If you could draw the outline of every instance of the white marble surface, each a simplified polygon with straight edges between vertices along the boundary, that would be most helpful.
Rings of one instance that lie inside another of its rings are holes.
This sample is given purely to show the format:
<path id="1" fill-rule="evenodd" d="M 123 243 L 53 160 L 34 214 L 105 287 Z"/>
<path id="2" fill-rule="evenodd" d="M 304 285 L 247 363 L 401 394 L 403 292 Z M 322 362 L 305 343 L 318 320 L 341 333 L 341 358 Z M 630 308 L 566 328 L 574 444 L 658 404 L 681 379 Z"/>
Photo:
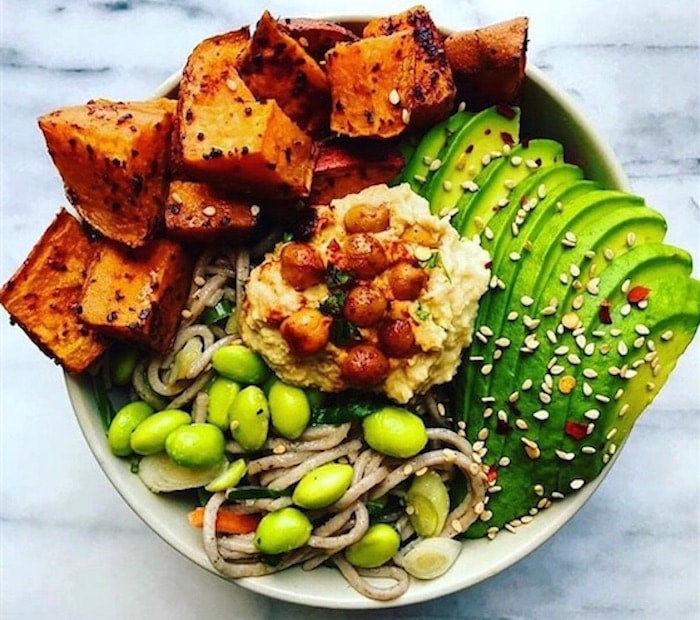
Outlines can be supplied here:
<path id="1" fill-rule="evenodd" d="M 61 372 L 33 347 L 18 328 L 11 328 L 3 311 L 0 338 L 1 461 L 0 616 L 6 619 L 68 618 L 325 618 L 330 614 L 268 600 L 215 577 L 189 563 L 152 533 L 127 507 L 101 473 L 79 431 L 66 396 Z M 505 573 L 475 587 L 434 602 L 371 616 L 406 618 L 698 618 L 699 608 L 699 499 L 700 395 L 698 385 L 699 348 L 697 340 L 657 401 L 639 423 L 618 462 L 594 498 L 567 527 L 535 553 Z M 612 144 L 637 190 L 670 219 L 669 241 L 686 247 L 699 259 L 700 189 L 698 6 L 694 0 L 588 0 L 584 2 L 493 0 L 435 0 L 429 4 L 437 21 L 454 28 L 474 27 L 519 14 L 532 16 L 530 59 L 572 94 Z M 145 98 L 158 83 L 179 66 L 196 42 L 207 35 L 255 20 L 266 3 L 206 0 L 121 0 L 117 1 L 1 0 L 2 81 L 0 187 L 1 202 L 0 281 L 8 279 L 64 201 L 59 180 L 46 153 L 34 118 L 52 108 L 98 96 L 118 98 Z M 278 16 L 392 12 L 409 5 L 395 0 L 354 1 L 268 1 L 266 5 Z M 336 618 L 361 618 L 369 614 L 342 612 Z"/>

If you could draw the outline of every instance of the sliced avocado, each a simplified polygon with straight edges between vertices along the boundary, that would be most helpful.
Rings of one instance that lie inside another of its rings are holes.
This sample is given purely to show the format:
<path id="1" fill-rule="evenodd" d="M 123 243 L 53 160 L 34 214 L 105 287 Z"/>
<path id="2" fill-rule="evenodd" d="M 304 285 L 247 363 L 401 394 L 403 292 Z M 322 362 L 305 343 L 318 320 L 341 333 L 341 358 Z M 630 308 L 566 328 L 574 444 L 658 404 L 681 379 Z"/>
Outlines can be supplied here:
<path id="1" fill-rule="evenodd" d="M 439 215 L 445 214 L 452 210 L 467 189 L 467 184 L 474 179 L 481 170 L 493 160 L 502 157 L 504 146 L 517 143 L 519 138 L 520 109 L 498 106 L 486 109 L 474 115 L 454 136 L 446 151 L 441 157 L 441 164 L 421 191 L 421 195 L 428 199 L 432 212 Z"/>
<path id="2" fill-rule="evenodd" d="M 498 459 L 487 453 L 483 461 L 497 470 L 497 493 L 493 493 L 489 503 L 490 519 L 476 524 L 466 533 L 468 537 L 482 536 L 488 527 L 501 527 L 513 519 L 546 507 L 557 484 L 561 459 L 552 448 L 541 446 L 547 437 L 561 438 L 563 424 L 556 425 L 553 415 L 537 417 L 537 412 L 555 413 L 558 408 L 537 402 L 528 404 L 523 397 L 517 400 L 517 410 L 509 412 L 508 417 L 524 421 L 526 426 L 508 425 L 510 435 L 503 455 Z M 687 278 L 689 271 L 689 257 L 681 251 L 661 244 L 638 245 L 613 261 L 605 271 L 605 279 L 601 279 L 599 298 L 613 297 L 627 278 L 659 284 L 667 277 Z M 553 368 L 548 360 L 553 348 L 563 345 L 558 343 L 537 350 L 541 362 L 536 369 L 529 368 L 528 378 L 534 383 L 531 390 L 521 391 L 522 396 L 529 396 L 539 389 L 538 385 Z M 586 304 L 577 313 L 582 326 L 594 325 L 598 308 L 597 304 Z M 556 314 L 556 322 L 561 321 L 561 328 L 556 328 L 555 332 L 559 338 L 565 334 L 574 339 L 564 317 L 566 308 Z M 512 384 L 512 378 L 504 378 L 504 387 Z M 547 348 L 548 352 L 542 360 L 541 349 Z M 534 436 L 539 433 L 539 443 Z M 524 378 L 521 373 L 518 383 Z"/>
<path id="3" fill-rule="evenodd" d="M 435 161 L 439 160 L 440 154 L 446 151 L 455 133 L 473 117 L 474 113 L 466 111 L 458 112 L 431 128 L 420 141 L 408 160 L 400 179 L 401 182 L 407 182 L 413 191 L 420 194 L 428 179 L 434 171 Z"/>
<path id="4" fill-rule="evenodd" d="M 578 379 L 581 385 L 588 384 L 590 388 L 576 390 L 569 395 L 566 425 L 560 432 L 556 455 L 561 458 L 557 490 L 564 496 L 597 476 L 628 435 L 634 422 L 659 391 L 680 356 L 691 341 L 700 320 L 700 282 L 687 277 L 690 273 L 690 256 L 681 256 L 675 273 L 665 268 L 658 278 L 646 274 L 644 280 L 632 279 L 629 290 L 641 285 L 650 289 L 647 305 L 629 304 L 624 293 L 617 295 L 617 306 L 611 309 L 612 324 L 601 323 L 596 315 L 586 336 L 595 346 L 595 351 L 585 362 L 599 374 L 595 379 L 583 377 L 579 368 Z M 587 435 L 582 438 L 575 434 L 584 429 Z"/>
<path id="5" fill-rule="evenodd" d="M 504 151 L 504 156 L 491 163 L 478 174 L 469 190 L 460 199 L 456 205 L 457 213 L 453 218 L 452 224 L 462 236 L 469 238 L 481 233 L 493 215 L 500 209 L 508 205 L 511 192 L 519 183 L 540 168 L 564 162 L 563 146 L 559 143 L 549 139 L 537 139 L 512 147 L 509 154 Z M 528 164 L 532 162 L 538 165 Z"/>

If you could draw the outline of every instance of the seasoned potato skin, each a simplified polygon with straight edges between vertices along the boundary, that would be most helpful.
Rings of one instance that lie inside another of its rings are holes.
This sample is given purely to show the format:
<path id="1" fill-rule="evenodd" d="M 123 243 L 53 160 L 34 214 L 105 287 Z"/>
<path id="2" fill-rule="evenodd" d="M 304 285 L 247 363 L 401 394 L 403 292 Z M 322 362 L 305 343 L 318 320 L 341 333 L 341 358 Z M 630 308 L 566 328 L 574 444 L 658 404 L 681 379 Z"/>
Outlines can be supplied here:
<path id="1" fill-rule="evenodd" d="M 378 348 L 371 344 L 359 344 L 349 350 L 345 358 L 341 363 L 341 371 L 344 377 L 351 383 L 357 386 L 364 387 L 370 387 L 378 384 L 385 379 L 389 372 L 390 366 L 388 359 Z"/>
<path id="2" fill-rule="evenodd" d="M 297 290 L 304 290 L 323 281 L 325 269 L 323 262 L 317 250 L 312 246 L 305 243 L 294 242 L 285 246 L 281 253 L 281 273 L 285 281 Z"/>
<path id="3" fill-rule="evenodd" d="M 330 86 L 326 74 L 300 43 L 294 38 L 285 32 L 269 12 L 265 11 L 257 24 L 256 28 L 244 52 L 240 57 L 237 64 L 240 74 L 257 99 L 274 99 L 288 116 L 305 132 L 316 136 L 328 133 L 330 112 Z"/>
<path id="4" fill-rule="evenodd" d="M 340 42 L 351 42 L 356 41 L 360 38 L 351 31 L 337 23 L 311 18 L 283 18 L 278 20 L 280 29 L 298 41 L 308 54 L 318 61 L 323 60 L 326 52 Z"/>
<path id="5" fill-rule="evenodd" d="M 332 319 L 315 309 L 306 308 L 297 311 L 283 321 L 280 327 L 280 332 L 292 350 L 299 355 L 311 355 L 324 349 L 329 342 Z"/>
<path id="6" fill-rule="evenodd" d="M 260 208 L 250 210 L 255 206 L 252 201 L 221 190 L 209 184 L 174 179 L 170 184 L 168 198 L 165 211 L 165 223 L 167 236 L 185 243 L 210 243 L 242 241 L 252 234 L 258 224 Z"/>
<path id="7" fill-rule="evenodd" d="M 126 103 L 101 100 L 92 101 L 85 105 L 62 108 L 41 117 L 38 122 L 45 138 L 48 150 L 64 182 L 67 197 L 82 217 L 94 228 L 108 238 L 133 247 L 144 245 L 153 235 L 156 226 L 161 218 L 166 197 L 169 168 L 169 158 L 175 101 L 160 99 L 150 102 L 138 102 Z"/>
<path id="8" fill-rule="evenodd" d="M 88 272 L 81 300 L 83 320 L 101 333 L 123 340 L 146 346 L 154 351 L 166 353 L 172 342 L 185 304 L 190 284 L 192 265 L 189 257 L 178 243 L 165 239 L 159 239 L 142 248 L 130 251 L 108 243 L 103 244 L 94 259 Z"/>
<path id="9" fill-rule="evenodd" d="M 107 349 L 107 341 L 80 320 L 80 298 L 87 271 L 99 244 L 90 240 L 77 220 L 65 210 L 61 210 L 18 270 L 0 290 L 0 302 L 6 309 L 14 322 L 18 323 L 36 345 L 71 373 L 80 373 L 88 369 Z"/>

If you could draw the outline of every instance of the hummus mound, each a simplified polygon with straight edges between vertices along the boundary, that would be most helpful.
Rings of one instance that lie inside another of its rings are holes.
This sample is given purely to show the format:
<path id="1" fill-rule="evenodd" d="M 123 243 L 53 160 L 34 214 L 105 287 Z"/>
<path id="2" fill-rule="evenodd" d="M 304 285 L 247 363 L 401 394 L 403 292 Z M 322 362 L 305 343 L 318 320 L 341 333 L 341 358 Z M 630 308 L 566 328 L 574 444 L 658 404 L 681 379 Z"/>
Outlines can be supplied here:
<path id="1" fill-rule="evenodd" d="M 423 394 L 431 387 L 451 380 L 459 366 L 462 349 L 470 344 L 479 300 L 488 287 L 490 256 L 477 243 L 460 237 L 446 217 L 440 218 L 430 213 L 428 202 L 404 184 L 393 188 L 378 185 L 334 201 L 329 206 L 317 206 L 313 235 L 308 242 L 320 255 L 326 275 L 300 291 L 283 278 L 281 255 L 287 243 L 280 243 L 251 274 L 241 315 L 241 333 L 246 344 L 261 354 L 281 379 L 292 384 L 334 392 L 354 387 L 365 387 L 385 394 L 398 403 L 405 403 L 415 394 Z M 345 214 L 358 205 L 390 212 L 385 229 L 365 235 L 384 248 L 387 267 L 379 273 L 369 275 L 360 268 L 349 286 L 372 286 L 386 301 L 385 317 L 375 325 L 360 327 L 351 324 L 352 338 L 349 342 L 337 339 L 338 330 L 330 329 L 334 336 L 319 350 L 300 354 L 283 335 L 284 320 L 300 311 L 321 310 L 325 322 L 348 329 L 342 311 L 329 320 L 328 299 L 338 292 L 338 282 L 331 277 L 332 272 L 348 273 L 344 245 L 349 236 Z M 384 363 L 380 381 L 373 380 L 371 385 L 358 385 L 357 378 L 347 370 L 349 351 L 357 344 L 369 345 L 380 353 Z M 392 356 L 392 343 L 380 334 L 381 324 L 398 320 L 411 326 L 415 343 L 408 354 Z M 402 294 L 392 280 L 392 267 L 399 263 L 425 271 L 418 297 Z"/>

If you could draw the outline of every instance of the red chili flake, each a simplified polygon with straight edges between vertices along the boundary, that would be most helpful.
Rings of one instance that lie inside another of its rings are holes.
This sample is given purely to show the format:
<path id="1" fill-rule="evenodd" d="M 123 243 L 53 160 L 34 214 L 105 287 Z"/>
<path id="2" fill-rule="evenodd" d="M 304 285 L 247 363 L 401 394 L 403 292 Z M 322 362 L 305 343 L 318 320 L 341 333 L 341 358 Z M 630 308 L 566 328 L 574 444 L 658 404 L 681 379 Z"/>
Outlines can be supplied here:
<path id="1" fill-rule="evenodd" d="M 330 252 L 336 252 L 340 250 L 340 245 L 336 239 L 332 239 L 329 243 L 328 248 Z"/>
<path id="2" fill-rule="evenodd" d="M 588 425 L 585 423 L 576 422 L 572 421 L 567 421 L 565 426 L 565 430 L 566 434 L 579 441 L 585 438 L 588 434 Z"/>
<path id="3" fill-rule="evenodd" d="M 599 309 L 599 320 L 604 324 L 612 324 L 611 310 L 612 308 L 610 301 L 606 300 L 600 304 Z"/>
<path id="4" fill-rule="evenodd" d="M 486 263 L 485 263 L 484 267 L 487 269 L 491 269 L 493 264 L 493 260 L 492 262 L 491 260 Z"/>
<path id="5" fill-rule="evenodd" d="M 498 469 L 496 465 L 491 465 L 489 468 L 487 475 L 487 480 L 490 485 L 491 485 L 495 484 L 498 478 Z"/>
<path id="6" fill-rule="evenodd" d="M 508 145 L 511 146 L 515 144 L 515 141 L 513 137 L 510 133 L 506 132 L 502 132 L 501 131 L 500 136 L 503 142 Z"/>
<path id="7" fill-rule="evenodd" d="M 647 299 L 651 291 L 647 288 L 642 286 L 636 286 L 628 291 L 627 298 L 628 302 L 636 304 Z"/>

